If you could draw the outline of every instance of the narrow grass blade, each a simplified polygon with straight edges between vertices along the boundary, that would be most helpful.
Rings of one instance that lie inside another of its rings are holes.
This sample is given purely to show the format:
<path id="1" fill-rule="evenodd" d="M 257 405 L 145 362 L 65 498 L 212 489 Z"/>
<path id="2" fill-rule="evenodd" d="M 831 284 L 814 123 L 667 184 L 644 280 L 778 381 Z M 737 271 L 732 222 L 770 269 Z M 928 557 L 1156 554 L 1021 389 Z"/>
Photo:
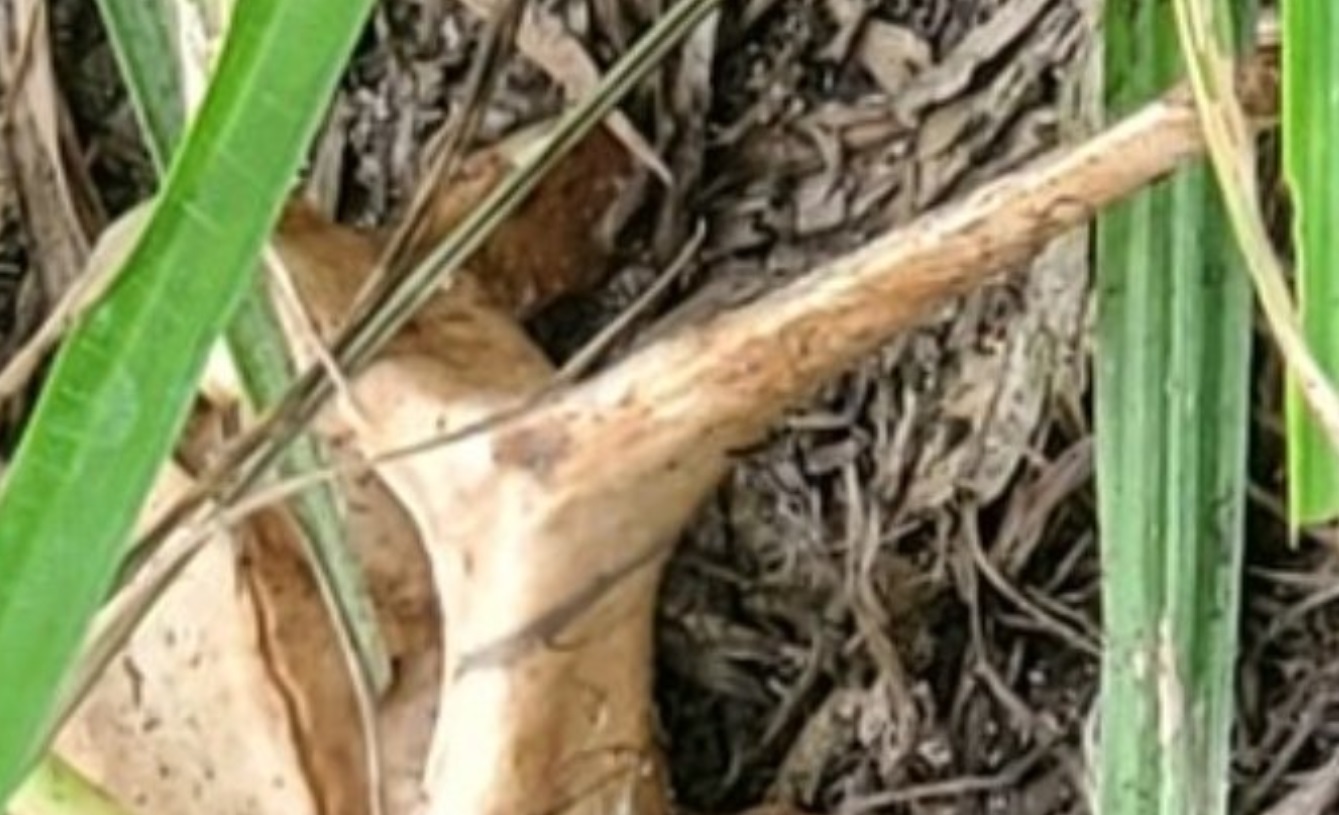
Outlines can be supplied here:
<path id="1" fill-rule="evenodd" d="M 1278 350 L 1287 365 L 1293 390 L 1305 403 L 1332 447 L 1339 451 L 1339 391 L 1307 343 L 1300 318 L 1294 308 L 1281 263 L 1271 243 L 1260 208 L 1253 133 L 1234 86 L 1231 26 L 1225 22 L 1233 10 L 1228 0 L 1173 0 L 1177 29 L 1207 151 L 1221 190 L 1229 220 L 1251 277 L 1262 312 Z"/>
<path id="2" fill-rule="evenodd" d="M 1106 213 L 1099 221 L 1096 419 L 1099 512 L 1103 546 L 1105 644 L 1099 717 L 1098 810 L 1106 815 L 1174 815 L 1226 813 L 1227 757 L 1242 541 L 1250 338 L 1250 287 L 1235 250 L 1213 176 L 1202 161 Z M 1117 114 L 1163 90 L 1179 75 L 1182 63 L 1171 8 L 1154 0 L 1107 0 L 1106 32 L 1107 108 Z"/>
<path id="3" fill-rule="evenodd" d="M 1296 289 L 1304 336 L 1321 367 L 1332 379 L 1339 378 L 1339 250 L 1333 230 L 1339 223 L 1339 112 L 1339 10 L 1335 3 L 1316 0 L 1286 0 L 1283 4 L 1283 111 L 1282 122 L 1284 167 L 1295 207 Z M 1310 414 L 1294 382 L 1290 382 L 1287 396 L 1288 484 L 1291 519 L 1296 526 L 1339 520 L 1339 455 Z"/>
<path id="4" fill-rule="evenodd" d="M 153 156 L 161 173 L 178 145 L 184 121 L 181 111 L 187 98 L 171 31 L 171 3 L 159 0 L 99 0 L 99 5 Z M 366 688 L 379 691 L 389 683 L 389 660 L 377 626 L 370 598 L 348 545 L 338 502 L 332 488 L 326 485 L 294 497 L 294 512 L 305 537 L 325 597 L 348 645 Z M 252 283 L 226 331 L 227 344 L 251 403 L 259 411 L 271 406 L 293 380 L 293 363 L 280 324 L 262 284 Z M 321 450 L 310 436 L 300 436 L 279 465 L 280 472 L 289 476 L 321 468 L 325 462 Z"/>
<path id="5" fill-rule="evenodd" d="M 6 800 L 36 756 L 54 697 L 92 616 L 110 588 L 120 554 L 149 489 L 183 422 L 208 352 L 252 280 L 254 265 L 371 5 L 371 0 L 331 0 L 323 3 L 250 2 L 239 4 L 217 73 L 171 169 L 149 225 L 107 298 L 90 312 L 59 353 L 0 492 L 0 744 L 0 801 Z"/>
<path id="6" fill-rule="evenodd" d="M 99 11 L 109 32 L 109 39 L 123 72 L 134 109 L 139 119 L 149 153 L 160 171 L 167 166 L 176 143 L 185 125 L 185 97 L 173 57 L 176 50 L 169 5 L 163 0 L 98 0 Z"/>

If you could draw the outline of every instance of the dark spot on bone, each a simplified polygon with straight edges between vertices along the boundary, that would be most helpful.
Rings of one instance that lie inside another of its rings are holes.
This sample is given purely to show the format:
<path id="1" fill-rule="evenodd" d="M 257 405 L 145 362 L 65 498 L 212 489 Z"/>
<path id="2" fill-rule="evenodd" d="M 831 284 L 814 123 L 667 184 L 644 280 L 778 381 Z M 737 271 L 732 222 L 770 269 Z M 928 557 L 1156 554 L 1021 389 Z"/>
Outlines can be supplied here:
<path id="1" fill-rule="evenodd" d="M 552 424 L 547 424 L 537 427 L 524 427 L 501 436 L 494 445 L 494 462 L 500 466 L 516 468 L 529 471 L 539 480 L 546 480 L 569 452 L 571 441 L 564 429 Z"/>

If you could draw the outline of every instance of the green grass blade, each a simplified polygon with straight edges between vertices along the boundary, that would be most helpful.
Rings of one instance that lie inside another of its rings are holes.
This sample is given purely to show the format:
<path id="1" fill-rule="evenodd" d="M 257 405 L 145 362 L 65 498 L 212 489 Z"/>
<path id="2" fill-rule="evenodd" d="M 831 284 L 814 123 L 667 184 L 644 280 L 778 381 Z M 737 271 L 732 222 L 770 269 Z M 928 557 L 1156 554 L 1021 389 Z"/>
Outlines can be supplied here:
<path id="1" fill-rule="evenodd" d="M 61 348 L 0 492 L 0 725 L 0 800 L 6 800 L 36 755 L 51 705 L 91 618 L 111 586 L 119 556 L 156 475 L 181 428 L 207 354 L 252 279 L 257 258 L 371 5 L 371 0 L 329 0 L 324 3 L 249 1 L 239 5 L 213 82 L 171 170 L 148 227 L 107 299 L 94 308 Z"/>
<path id="2" fill-rule="evenodd" d="M 1334 146 L 1339 139 L 1339 7 L 1333 1 L 1285 0 L 1282 11 L 1283 59 L 1282 118 L 1284 167 L 1295 209 L 1294 224 L 1297 298 L 1306 341 L 1330 379 L 1339 379 L 1339 249 L 1332 231 L 1339 222 L 1339 155 Z M 1299 525 L 1327 522 L 1339 519 L 1339 456 L 1308 410 L 1294 382 L 1290 381 L 1287 395 L 1289 500 L 1292 522 Z"/>
<path id="3" fill-rule="evenodd" d="M 176 46 L 169 6 L 164 0 L 98 0 L 99 11 L 109 32 L 109 39 L 126 79 L 127 88 L 140 123 L 150 155 L 160 171 L 166 167 L 185 124 L 185 99 L 175 61 Z"/>
<path id="4" fill-rule="evenodd" d="M 1095 380 L 1099 510 L 1103 547 L 1105 649 L 1102 670 L 1097 810 L 1107 815 L 1177 815 L 1226 812 L 1227 756 L 1242 540 L 1250 337 L 1250 286 L 1240 266 L 1213 177 L 1202 161 L 1102 215 L 1098 230 L 1098 344 Z M 1107 107 L 1117 114 L 1163 90 L 1180 74 L 1181 59 L 1170 7 L 1150 0 L 1108 0 L 1106 23 Z"/>
<path id="5" fill-rule="evenodd" d="M 1208 154 L 1220 187 L 1231 227 L 1241 250 L 1271 337 L 1286 365 L 1294 391 L 1302 397 L 1334 449 L 1339 450 L 1339 391 L 1308 345 L 1300 317 L 1294 308 L 1283 266 L 1273 246 L 1260 208 L 1254 131 L 1236 94 L 1230 25 L 1224 23 L 1232 9 L 1224 0 L 1172 0 L 1178 33 L 1186 61 L 1187 72 Z"/>
<path id="6" fill-rule="evenodd" d="M 390 661 L 361 568 L 349 544 L 345 522 L 334 489 L 326 484 L 293 496 L 293 509 L 324 599 L 356 664 L 361 686 L 360 699 L 368 700 L 389 686 L 391 675 Z M 272 304 L 259 286 L 250 286 L 225 334 L 248 396 L 258 409 L 276 404 L 294 380 L 292 360 Z M 279 474 L 292 477 L 326 467 L 324 452 L 310 434 L 299 434 L 278 463 Z"/>
<path id="7" fill-rule="evenodd" d="M 170 16 L 173 5 L 160 0 L 99 0 L 99 6 L 159 173 L 164 171 L 181 135 L 186 94 L 183 85 Z M 326 599 L 349 644 L 366 688 L 382 690 L 390 680 L 389 658 L 378 629 L 372 603 L 350 548 L 336 495 L 327 484 L 294 497 L 294 512 L 304 535 Z M 260 281 L 251 285 L 224 335 L 250 401 L 259 411 L 269 407 L 281 397 L 293 379 L 293 362 L 279 321 Z M 309 435 L 298 437 L 278 467 L 283 475 L 294 475 L 321 468 L 325 463 L 321 449 Z"/>

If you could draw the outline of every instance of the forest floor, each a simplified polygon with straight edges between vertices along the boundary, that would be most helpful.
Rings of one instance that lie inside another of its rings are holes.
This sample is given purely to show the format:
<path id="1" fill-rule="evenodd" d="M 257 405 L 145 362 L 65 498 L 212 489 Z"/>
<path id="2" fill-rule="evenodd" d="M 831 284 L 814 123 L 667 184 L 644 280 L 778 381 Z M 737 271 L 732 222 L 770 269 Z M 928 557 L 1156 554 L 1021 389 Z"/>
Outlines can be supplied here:
<path id="1" fill-rule="evenodd" d="M 1007 281 L 957 303 L 834 383 L 739 462 L 688 533 L 664 584 L 657 640 L 661 724 L 679 802 L 698 811 L 728 811 L 765 799 L 787 800 L 817 812 L 1042 815 L 1084 811 L 1100 636 L 1090 403 L 1090 240 L 1080 233 L 1062 240 Z M 695 313 L 746 300 L 1097 125 L 1100 96 L 1094 65 L 1099 29 L 1090 0 L 742 0 L 728 7 L 624 109 L 673 174 L 670 188 L 648 172 L 627 196 L 615 274 L 600 289 L 558 304 L 531 326 L 555 360 L 564 358 L 617 315 L 700 233 L 688 266 L 641 331 L 684 303 Z M 1339 737 L 1339 551 L 1311 538 L 1291 549 L 1280 509 L 1278 365 L 1264 352 L 1257 361 L 1247 584 L 1233 778 L 1236 811 L 1263 813 L 1331 759 Z M 425 144 L 462 103 L 480 27 L 476 14 L 450 0 L 385 0 L 361 45 L 319 142 L 320 196 L 348 223 L 374 226 L 394 219 L 414 189 Z M 100 205 L 114 214 L 147 194 L 152 177 L 91 2 L 60 0 L 52 5 L 53 41 L 63 92 Z M 558 0 L 548 4 L 597 65 L 607 65 L 666 4 L 658 0 Z M 562 94 L 554 80 L 523 55 L 512 58 L 484 119 L 481 140 L 492 140 L 560 109 Z M 26 222 L 7 200 L 0 252 L 0 328 L 11 333 L 32 322 L 41 298 L 22 297 Z"/>

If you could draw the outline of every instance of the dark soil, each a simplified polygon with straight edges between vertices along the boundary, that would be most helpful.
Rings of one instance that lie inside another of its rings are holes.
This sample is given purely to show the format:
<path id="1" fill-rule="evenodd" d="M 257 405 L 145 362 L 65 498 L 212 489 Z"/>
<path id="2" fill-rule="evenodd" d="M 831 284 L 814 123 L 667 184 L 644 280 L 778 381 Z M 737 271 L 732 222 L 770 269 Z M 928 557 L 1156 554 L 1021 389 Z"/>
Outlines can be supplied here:
<path id="1" fill-rule="evenodd" d="M 1086 812 L 1088 723 L 1096 686 L 1099 589 L 1086 371 L 1087 245 L 1080 234 L 994 289 L 971 297 L 889 346 L 792 416 L 765 445 L 747 453 L 689 533 L 666 582 L 659 633 L 661 719 L 679 801 L 693 810 L 728 811 L 765 799 L 787 800 L 819 812 L 1032 814 Z M 693 56 L 676 59 L 626 108 L 675 173 L 671 192 L 649 177 L 632 204 L 618 268 L 606 287 L 544 314 L 534 327 L 556 357 L 569 353 L 625 307 L 703 223 L 707 238 L 665 311 L 744 300 L 1051 147 L 1080 136 L 1091 122 L 1095 89 L 1086 79 L 1092 43 L 1087 0 L 755 0 L 730 4 Z M 1260 813 L 1295 787 L 1298 775 L 1328 764 L 1339 739 L 1339 558 L 1315 539 L 1290 550 L 1278 511 L 1277 373 L 1267 359 L 1262 368 L 1234 783 L 1239 812 Z M 482 26 L 450 0 L 386 0 L 364 39 L 323 136 L 328 202 L 348 223 L 379 224 L 394 219 L 415 187 L 426 141 L 465 104 L 467 74 Z M 59 0 L 51 15 L 63 89 L 97 192 L 113 214 L 145 194 L 151 177 L 90 0 Z M 551 2 L 599 63 L 607 65 L 661 7 L 657 0 Z M 517 57 L 490 103 L 479 140 L 488 141 L 557 111 L 563 96 L 541 71 Z M 27 256 L 18 212 L 10 200 L 0 234 L 0 327 L 10 337 L 23 326 L 15 294 Z"/>

